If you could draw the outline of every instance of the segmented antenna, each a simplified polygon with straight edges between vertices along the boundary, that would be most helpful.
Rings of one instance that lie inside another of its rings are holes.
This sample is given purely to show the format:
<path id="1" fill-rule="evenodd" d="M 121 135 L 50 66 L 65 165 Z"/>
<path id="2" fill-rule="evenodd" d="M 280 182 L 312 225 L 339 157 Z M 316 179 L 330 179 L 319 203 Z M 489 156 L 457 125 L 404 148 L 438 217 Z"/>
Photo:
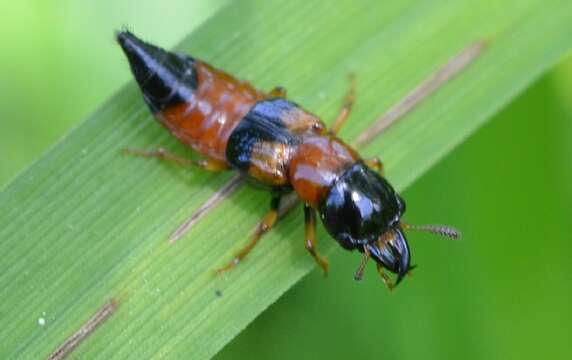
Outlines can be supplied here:
<path id="1" fill-rule="evenodd" d="M 452 227 L 441 225 L 412 225 L 404 223 L 401 223 L 402 228 L 406 230 L 412 230 L 417 231 L 426 232 L 454 239 L 460 239 L 462 235 L 460 231 Z"/>

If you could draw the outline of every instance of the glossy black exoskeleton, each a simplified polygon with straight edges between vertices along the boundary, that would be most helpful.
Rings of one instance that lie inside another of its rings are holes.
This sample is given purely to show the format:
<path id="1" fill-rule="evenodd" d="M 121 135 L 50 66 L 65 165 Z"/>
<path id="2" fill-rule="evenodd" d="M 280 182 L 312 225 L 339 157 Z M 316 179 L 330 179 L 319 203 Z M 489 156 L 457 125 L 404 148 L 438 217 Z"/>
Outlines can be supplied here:
<path id="1" fill-rule="evenodd" d="M 357 162 L 343 173 L 333 184 L 320 207 L 320 216 L 325 227 L 331 236 L 338 241 L 341 246 L 348 250 L 359 249 L 362 253 L 366 245 L 372 258 L 380 265 L 397 275 L 396 284 L 400 282 L 404 275 L 411 269 L 410 262 L 410 253 L 407 241 L 400 227 L 400 219 L 405 210 L 405 203 L 384 178 L 361 162 Z M 388 231 L 395 236 L 384 244 L 381 251 L 379 245 L 379 238 Z"/>

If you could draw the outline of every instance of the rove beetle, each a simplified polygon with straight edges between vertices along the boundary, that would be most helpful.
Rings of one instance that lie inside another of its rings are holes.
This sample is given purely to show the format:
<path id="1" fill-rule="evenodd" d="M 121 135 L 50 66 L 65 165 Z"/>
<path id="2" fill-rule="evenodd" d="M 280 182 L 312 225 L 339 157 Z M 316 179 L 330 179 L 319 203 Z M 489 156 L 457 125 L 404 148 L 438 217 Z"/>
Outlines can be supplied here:
<path id="1" fill-rule="evenodd" d="M 127 30 L 117 33 L 117 39 L 129 61 L 132 72 L 141 89 L 145 101 L 158 121 L 183 143 L 206 157 L 202 160 L 194 161 L 169 153 L 162 149 L 153 151 L 127 150 L 131 154 L 165 159 L 183 165 L 194 166 L 213 171 L 235 169 L 256 183 L 261 183 L 271 190 L 270 210 L 259 224 L 250 241 L 231 262 L 216 271 L 221 273 L 234 268 L 254 247 L 262 236 L 276 224 L 281 197 L 293 190 L 304 204 L 305 224 L 305 247 L 327 275 L 328 263 L 316 250 L 316 211 L 327 231 L 344 249 L 364 253 L 355 278 L 361 279 L 367 260 L 372 257 L 384 282 L 392 290 L 412 268 L 410 250 L 403 230 L 409 229 L 425 231 L 453 238 L 459 237 L 460 233 L 453 228 L 435 225 L 413 226 L 400 221 L 406 207 L 404 201 L 383 176 L 382 164 L 378 158 L 362 159 L 358 153 L 336 135 L 348 117 L 355 95 L 353 81 L 340 112 L 330 129 L 317 117 L 286 98 L 286 90 L 280 86 L 267 93 L 256 89 L 247 82 L 242 81 L 195 58 L 182 54 L 169 52 L 141 40 Z M 385 272 L 384 268 L 397 275 L 395 284 Z"/>

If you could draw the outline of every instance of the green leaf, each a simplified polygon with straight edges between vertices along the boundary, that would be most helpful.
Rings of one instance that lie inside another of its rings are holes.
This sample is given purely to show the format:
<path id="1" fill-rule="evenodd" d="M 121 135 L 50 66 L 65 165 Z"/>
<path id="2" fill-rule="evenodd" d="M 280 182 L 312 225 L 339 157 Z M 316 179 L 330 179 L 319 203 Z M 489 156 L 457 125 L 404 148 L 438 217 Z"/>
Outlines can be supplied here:
<path id="1" fill-rule="evenodd" d="M 211 271 L 230 260 L 233 253 L 247 242 L 249 232 L 268 207 L 268 194 L 245 186 L 198 223 L 185 237 L 172 246 L 167 240 L 172 231 L 231 178 L 232 174 L 212 174 L 181 169 L 155 161 L 121 156 L 124 147 L 151 148 L 162 146 L 187 155 L 191 152 L 178 144 L 152 119 L 135 86 L 131 83 L 10 184 L 0 195 L 0 278 L 1 358 L 37 358 L 49 355 L 112 298 L 116 302 L 115 312 L 73 351 L 80 358 L 134 357 L 210 358 L 276 299 L 316 265 L 303 248 L 303 229 L 300 211 L 292 214 L 262 241 L 244 263 L 227 275 L 213 280 Z M 358 80 L 358 98 L 348 126 L 342 132 L 342 137 L 353 140 L 379 116 L 469 44 L 485 39 L 489 46 L 475 62 L 363 150 L 365 155 L 381 155 L 389 178 L 401 191 L 464 139 L 564 55 L 572 47 L 572 3 L 565 1 L 515 0 L 499 1 L 370 1 L 311 2 L 294 0 L 282 3 L 262 1 L 238 2 L 226 7 L 186 39 L 180 48 L 267 90 L 276 85 L 288 87 L 289 97 L 326 119 L 334 118 L 347 85 L 346 74 L 354 71 Z M 320 230 L 320 251 L 326 254 L 338 247 Z M 126 62 L 117 65 L 129 70 Z"/>

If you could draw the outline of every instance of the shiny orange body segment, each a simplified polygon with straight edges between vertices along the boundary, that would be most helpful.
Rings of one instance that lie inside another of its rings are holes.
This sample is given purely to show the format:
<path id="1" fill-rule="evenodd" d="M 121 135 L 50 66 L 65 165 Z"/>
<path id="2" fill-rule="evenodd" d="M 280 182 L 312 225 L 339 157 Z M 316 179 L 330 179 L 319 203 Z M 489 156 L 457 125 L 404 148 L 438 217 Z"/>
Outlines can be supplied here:
<path id="1" fill-rule="evenodd" d="M 328 190 L 344 170 L 361 159 L 355 150 L 338 138 L 330 135 L 323 135 L 321 136 L 308 136 L 304 137 L 304 141 L 298 147 L 290 162 L 289 177 L 291 184 L 301 200 L 316 209 L 326 194 Z"/>
<path id="2" fill-rule="evenodd" d="M 186 102 L 168 108 L 156 115 L 160 122 L 176 137 L 183 143 L 190 146 L 195 150 L 211 158 L 226 161 L 225 154 L 227 141 L 231 133 L 256 102 L 266 97 L 264 93 L 259 91 L 246 82 L 238 80 L 228 74 L 200 61 L 196 60 L 194 66 L 200 86 L 194 91 L 194 96 L 188 98 Z"/>
<path id="3" fill-rule="evenodd" d="M 290 169 L 292 160 L 299 152 L 300 146 L 295 143 L 290 144 L 272 141 L 260 141 L 255 143 L 250 152 L 250 164 L 247 172 L 249 176 L 259 181 L 272 187 L 284 187 L 292 184 Z M 281 121 L 286 129 L 294 135 L 299 136 L 318 136 L 322 134 L 326 134 L 326 126 L 319 118 L 299 107 L 294 107 L 289 109 L 281 114 Z"/>

